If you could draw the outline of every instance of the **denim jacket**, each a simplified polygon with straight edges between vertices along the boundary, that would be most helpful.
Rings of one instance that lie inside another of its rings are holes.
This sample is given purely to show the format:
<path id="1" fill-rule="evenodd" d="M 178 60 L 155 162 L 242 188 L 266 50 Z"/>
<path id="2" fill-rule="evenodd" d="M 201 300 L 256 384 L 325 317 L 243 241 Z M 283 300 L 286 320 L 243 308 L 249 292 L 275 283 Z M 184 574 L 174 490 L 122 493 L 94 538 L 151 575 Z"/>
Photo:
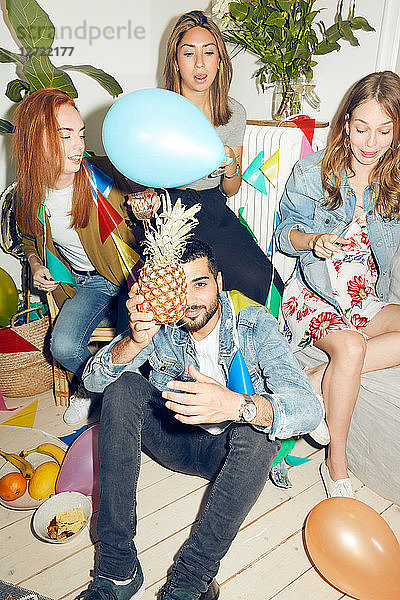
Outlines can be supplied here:
<path id="1" fill-rule="evenodd" d="M 349 184 L 346 175 L 342 175 L 340 191 L 343 202 L 341 206 L 332 211 L 322 204 L 327 194 L 322 188 L 321 173 L 321 164 L 325 151 L 323 150 L 309 155 L 298 162 L 288 180 L 280 204 L 280 210 L 282 221 L 277 228 L 275 234 L 279 249 L 284 253 L 298 258 L 296 275 L 311 289 L 334 306 L 339 306 L 333 295 L 325 259 L 319 258 L 311 251 L 296 251 L 290 241 L 290 234 L 293 228 L 307 233 L 316 232 L 340 235 L 344 229 L 353 219 L 356 201 L 355 193 Z M 377 295 L 381 301 L 388 301 L 390 263 L 399 245 L 400 239 L 400 221 L 395 220 L 385 221 L 374 211 L 375 203 L 375 192 L 368 186 L 364 191 L 363 202 L 371 247 L 378 269 L 378 278 L 376 286 Z"/>
<path id="2" fill-rule="evenodd" d="M 308 378 L 300 368 L 286 341 L 280 333 L 275 318 L 263 306 L 249 306 L 241 309 L 236 318 L 237 331 L 240 347 L 250 374 L 255 394 L 264 396 L 269 400 L 273 409 L 273 423 L 271 427 L 261 429 L 267 433 L 271 439 L 286 438 L 313 430 L 323 418 L 323 410 Z M 100 392 L 126 371 L 136 371 L 147 359 L 151 365 L 150 381 L 159 391 L 167 390 L 170 380 L 193 381 L 187 372 L 190 364 L 199 367 L 193 343 L 187 331 L 174 327 L 162 326 L 148 346 L 140 352 L 138 356 L 128 364 L 122 365 L 112 364 L 110 354 L 112 346 L 123 338 L 124 334 L 117 337 L 107 346 L 102 349 L 87 363 L 83 376 L 84 385 L 91 391 Z M 220 296 L 222 311 L 220 323 L 219 350 L 219 362 L 227 377 L 231 362 L 237 350 L 233 330 L 235 314 L 227 292 L 222 292 Z"/>

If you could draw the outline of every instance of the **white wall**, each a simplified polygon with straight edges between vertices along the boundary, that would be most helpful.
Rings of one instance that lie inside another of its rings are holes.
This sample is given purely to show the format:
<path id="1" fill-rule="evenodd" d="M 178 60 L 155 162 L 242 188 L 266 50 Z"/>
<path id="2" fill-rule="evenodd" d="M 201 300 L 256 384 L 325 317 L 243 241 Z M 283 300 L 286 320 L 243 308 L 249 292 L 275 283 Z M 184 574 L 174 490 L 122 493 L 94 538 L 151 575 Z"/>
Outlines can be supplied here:
<path id="1" fill-rule="evenodd" d="M 89 64 L 100 67 L 114 75 L 126 93 L 135 89 L 160 85 L 165 44 L 173 23 L 181 13 L 195 8 L 204 10 L 210 8 L 210 0 L 130 0 L 113 0 L 112 4 L 93 0 L 70 0 L 66 2 L 56 2 L 49 0 L 39 0 L 40 5 L 48 12 L 60 37 L 53 46 L 74 46 L 72 55 L 53 59 L 54 64 Z M 374 70 L 378 62 L 378 51 L 383 53 L 386 47 L 379 35 L 384 22 L 386 44 L 396 38 L 390 31 L 397 25 L 393 18 L 393 11 L 398 15 L 397 0 L 359 0 L 357 12 L 368 19 L 370 23 L 377 31 L 372 33 L 356 32 L 361 47 L 352 48 L 347 42 L 342 42 L 342 50 L 319 58 L 315 72 L 318 92 L 323 103 L 319 113 L 307 112 L 321 120 L 331 120 L 341 98 L 350 85 L 358 78 Z M 111 97 L 97 84 L 79 73 L 70 73 L 79 91 L 78 104 L 87 126 L 87 147 L 102 154 L 101 135 L 101 123 L 112 101 Z M 258 66 L 251 55 L 241 53 L 234 60 L 235 74 L 230 94 L 246 106 L 249 119 L 270 119 L 271 90 L 264 93 L 258 90 L 252 75 Z M 0 135 L 0 191 L 14 179 L 10 158 L 9 138 Z M 0 266 L 6 269 L 14 278 L 18 286 L 20 282 L 19 262 L 0 251 Z M 14 51 L 18 48 L 3 20 L 0 20 L 0 46 Z M 14 65 L 0 64 L 0 90 L 4 90 L 8 82 L 16 77 Z M 318 0 L 316 7 L 328 7 L 321 16 L 326 24 L 331 24 L 336 6 L 336 0 Z M 0 98 L 0 116 L 12 120 L 13 104 L 1 93 Z M 134 32 L 135 27 L 143 27 L 137 31 L 143 39 L 135 39 Z M 389 7 L 392 12 L 384 18 L 384 9 Z M 89 39 L 98 35 L 101 30 L 99 39 Z M 116 39 L 119 26 L 120 40 Z M 6 0 L 0 0 L 3 8 Z M 346 7 L 351 0 L 345 0 Z M 386 67 L 395 67 L 395 63 Z M 128 25 L 131 32 L 129 38 Z"/>

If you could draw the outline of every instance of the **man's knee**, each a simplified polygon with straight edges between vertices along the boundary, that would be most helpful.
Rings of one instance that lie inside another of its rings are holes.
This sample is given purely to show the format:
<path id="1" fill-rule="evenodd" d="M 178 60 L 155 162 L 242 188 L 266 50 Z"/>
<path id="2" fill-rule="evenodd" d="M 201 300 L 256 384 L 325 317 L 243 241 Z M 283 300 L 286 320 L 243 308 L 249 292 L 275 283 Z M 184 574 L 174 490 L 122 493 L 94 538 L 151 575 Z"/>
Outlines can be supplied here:
<path id="1" fill-rule="evenodd" d="M 235 429 L 235 435 L 232 436 L 232 442 L 235 447 L 243 452 L 245 458 L 253 463 L 258 462 L 264 464 L 270 459 L 272 460 L 279 450 L 280 444 L 278 440 L 271 441 L 265 433 L 248 425 L 238 425 Z"/>

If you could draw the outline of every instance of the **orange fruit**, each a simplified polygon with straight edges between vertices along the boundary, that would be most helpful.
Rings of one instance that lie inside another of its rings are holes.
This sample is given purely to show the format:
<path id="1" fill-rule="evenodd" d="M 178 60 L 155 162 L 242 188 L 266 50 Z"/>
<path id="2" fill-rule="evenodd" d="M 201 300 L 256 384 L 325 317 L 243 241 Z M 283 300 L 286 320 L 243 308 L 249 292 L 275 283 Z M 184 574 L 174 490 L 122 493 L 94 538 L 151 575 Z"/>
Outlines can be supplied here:
<path id="1" fill-rule="evenodd" d="M 27 486 L 27 482 L 21 473 L 17 472 L 12 472 L 7 474 L 0 479 L 0 496 L 3 500 L 10 501 L 15 500 L 20 497 L 25 493 Z"/>

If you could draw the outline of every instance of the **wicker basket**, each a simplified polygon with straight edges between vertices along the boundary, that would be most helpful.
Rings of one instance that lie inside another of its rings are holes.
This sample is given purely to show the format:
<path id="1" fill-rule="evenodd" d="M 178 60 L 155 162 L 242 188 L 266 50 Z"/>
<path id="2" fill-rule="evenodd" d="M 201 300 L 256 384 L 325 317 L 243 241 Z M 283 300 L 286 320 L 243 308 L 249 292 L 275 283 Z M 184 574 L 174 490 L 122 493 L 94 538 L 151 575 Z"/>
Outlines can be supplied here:
<path id="1" fill-rule="evenodd" d="M 52 360 L 49 348 L 50 325 L 48 315 L 22 325 L 15 326 L 15 321 L 18 316 L 37 310 L 42 314 L 41 306 L 18 312 L 11 320 L 11 329 L 17 334 L 38 348 L 39 351 L 7 353 L 0 353 L 0 390 L 4 396 L 17 398 L 41 393 L 50 389 L 53 385 Z"/>

